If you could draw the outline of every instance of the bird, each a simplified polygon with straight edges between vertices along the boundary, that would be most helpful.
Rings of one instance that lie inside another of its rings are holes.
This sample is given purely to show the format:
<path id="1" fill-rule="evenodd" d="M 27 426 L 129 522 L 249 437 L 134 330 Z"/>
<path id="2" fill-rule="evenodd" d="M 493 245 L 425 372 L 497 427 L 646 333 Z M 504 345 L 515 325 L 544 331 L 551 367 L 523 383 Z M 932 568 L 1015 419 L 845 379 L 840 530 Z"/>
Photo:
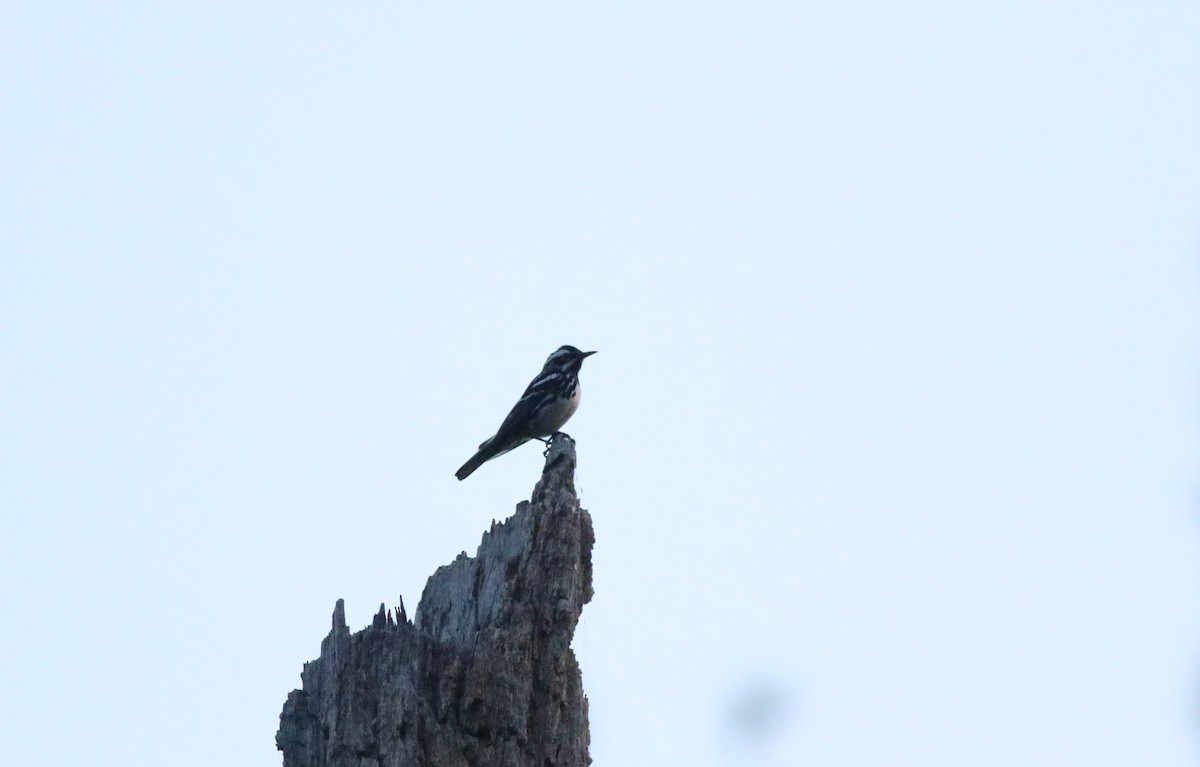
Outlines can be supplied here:
<path id="1" fill-rule="evenodd" d="M 596 353 L 595 351 L 583 352 L 574 346 L 564 345 L 549 355 L 540 373 L 533 379 L 494 435 L 481 443 L 478 450 L 456 473 L 457 480 L 463 480 L 485 462 L 508 452 L 532 439 L 538 439 L 545 442 L 565 424 L 577 409 L 581 392 L 579 373 L 584 359 Z"/>

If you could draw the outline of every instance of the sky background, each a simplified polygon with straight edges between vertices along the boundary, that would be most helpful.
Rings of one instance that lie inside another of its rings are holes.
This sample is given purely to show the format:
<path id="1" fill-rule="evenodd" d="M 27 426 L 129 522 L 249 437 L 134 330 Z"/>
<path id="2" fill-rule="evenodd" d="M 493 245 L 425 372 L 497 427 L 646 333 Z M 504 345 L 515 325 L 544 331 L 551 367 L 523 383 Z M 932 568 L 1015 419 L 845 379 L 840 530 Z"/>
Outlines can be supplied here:
<path id="1" fill-rule="evenodd" d="M 0 761 L 11 766 L 280 765 L 273 741 L 282 704 L 326 633 L 338 597 L 354 630 L 403 593 L 411 615 L 426 579 L 529 495 L 542 463 L 535 445 L 502 457 L 459 484 L 452 473 L 494 429 L 553 348 L 565 343 L 600 352 L 583 367 L 584 402 L 567 430 L 579 441 L 578 489 L 596 524 L 595 593 L 577 633 L 597 766 L 1195 766 L 1200 738 L 1200 520 L 1196 430 L 1200 299 L 1200 6 L 1193 2 L 780 3 L 644 2 L 90 4 L 10 0 L 0 12 L 0 649 Z"/>

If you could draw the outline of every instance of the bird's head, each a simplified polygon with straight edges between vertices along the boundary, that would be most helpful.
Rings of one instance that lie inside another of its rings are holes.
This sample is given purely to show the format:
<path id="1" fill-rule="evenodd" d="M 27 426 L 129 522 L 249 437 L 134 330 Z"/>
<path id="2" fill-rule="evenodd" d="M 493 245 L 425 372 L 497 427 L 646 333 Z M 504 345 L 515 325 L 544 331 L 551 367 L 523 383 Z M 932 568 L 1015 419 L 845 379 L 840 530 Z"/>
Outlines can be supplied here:
<path id="1" fill-rule="evenodd" d="M 578 372 L 584 359 L 589 356 L 596 353 L 595 351 L 583 352 L 575 347 L 568 345 L 564 345 L 551 354 L 546 360 L 543 370 L 547 372 L 552 371 L 565 371 L 570 370 Z"/>

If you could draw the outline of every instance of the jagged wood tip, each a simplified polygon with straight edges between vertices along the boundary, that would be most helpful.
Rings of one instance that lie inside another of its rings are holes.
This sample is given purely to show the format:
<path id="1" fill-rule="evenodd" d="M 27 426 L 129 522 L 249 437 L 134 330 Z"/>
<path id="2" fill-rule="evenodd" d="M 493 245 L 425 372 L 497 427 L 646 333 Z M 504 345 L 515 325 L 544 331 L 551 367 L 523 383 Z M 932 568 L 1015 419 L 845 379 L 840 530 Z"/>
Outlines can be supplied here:
<path id="1" fill-rule="evenodd" d="M 286 767 L 402 767 L 426 765 L 461 767 L 582 767 L 590 763 L 586 697 L 570 643 L 584 605 L 592 598 L 591 552 L 594 540 L 590 515 L 580 507 L 573 484 L 576 459 L 574 440 L 558 433 L 545 452 L 545 465 L 530 500 L 519 503 L 513 515 L 484 533 L 474 557 L 463 554 L 430 576 L 411 622 L 402 602 L 390 612 L 383 604 L 367 629 L 351 634 L 346 627 L 344 602 L 336 601 L 330 634 L 321 643 L 321 657 L 304 665 L 302 689 L 293 691 L 285 702 L 276 741 Z"/>

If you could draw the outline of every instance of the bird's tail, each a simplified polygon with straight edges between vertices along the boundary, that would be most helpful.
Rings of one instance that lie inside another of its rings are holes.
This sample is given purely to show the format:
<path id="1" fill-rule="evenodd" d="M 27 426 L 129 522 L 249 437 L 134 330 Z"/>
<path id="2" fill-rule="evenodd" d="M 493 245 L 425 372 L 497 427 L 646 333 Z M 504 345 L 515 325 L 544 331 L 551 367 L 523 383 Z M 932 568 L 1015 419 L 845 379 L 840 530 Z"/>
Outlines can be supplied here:
<path id="1" fill-rule="evenodd" d="M 492 457 L 487 451 L 481 449 L 465 463 L 462 467 L 458 469 L 455 475 L 457 479 L 461 481 L 472 473 L 487 460 Z"/>
<path id="2" fill-rule="evenodd" d="M 505 450 L 499 451 L 492 449 L 492 444 L 497 438 L 493 436 L 488 438 L 483 442 L 479 443 L 479 452 L 472 456 L 470 456 L 470 460 L 463 464 L 461 469 L 454 473 L 460 482 L 469 477 L 471 473 L 501 453 L 509 453 Z"/>
<path id="3" fill-rule="evenodd" d="M 529 441 L 530 437 L 516 438 L 505 438 L 497 444 L 497 438 L 501 436 L 498 434 L 480 444 L 478 452 L 473 456 L 457 471 L 455 476 L 461 481 L 471 474 L 485 462 L 502 455 Z"/>

